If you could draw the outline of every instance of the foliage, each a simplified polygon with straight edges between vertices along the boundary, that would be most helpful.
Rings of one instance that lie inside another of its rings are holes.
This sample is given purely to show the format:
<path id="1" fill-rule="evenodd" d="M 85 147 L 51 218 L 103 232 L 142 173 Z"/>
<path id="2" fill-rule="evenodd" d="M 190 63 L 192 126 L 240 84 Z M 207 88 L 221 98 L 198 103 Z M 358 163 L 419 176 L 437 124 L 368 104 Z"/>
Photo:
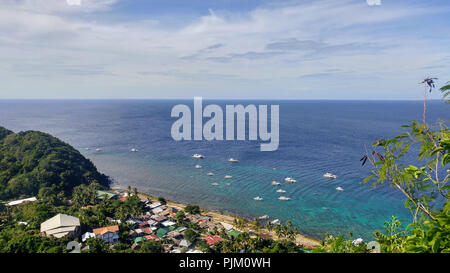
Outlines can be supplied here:
<path id="1" fill-rule="evenodd" d="M 0 234 L 0 253 L 61 253 L 65 251 L 65 246 L 66 244 L 64 240 L 44 237 L 39 235 L 38 232 L 32 230 L 28 230 L 25 226 L 21 225 L 9 225 L 1 229 Z"/>
<path id="2" fill-rule="evenodd" d="M 79 152 L 69 145 L 56 138 L 42 132 L 30 131 L 17 133 L 13 133 L 0 126 L 0 200 L 13 199 L 38 195 L 41 188 L 48 187 L 50 191 L 56 194 L 61 193 L 69 197 L 73 188 L 79 185 L 96 181 L 103 186 L 108 186 L 110 182 L 108 178 L 104 175 L 99 173 L 91 161 L 82 156 Z"/>
<path id="3" fill-rule="evenodd" d="M 184 218 L 186 217 L 184 212 L 183 211 L 179 211 L 179 213 L 178 211 L 174 218 L 179 224 L 183 222 Z"/>
<path id="4" fill-rule="evenodd" d="M 150 240 L 152 241 L 146 240 L 144 240 L 140 245 L 140 252 L 147 253 L 163 253 L 164 249 L 162 244 L 161 241 L 156 241 Z"/>
<path id="5" fill-rule="evenodd" d="M 89 244 L 89 249 L 86 251 L 89 253 L 108 253 L 110 252 L 109 245 L 105 243 L 102 239 L 96 237 L 94 238 L 89 238 L 87 241 L 88 246 Z"/>
<path id="6" fill-rule="evenodd" d="M 165 205 L 167 203 L 166 199 L 162 197 L 158 197 L 157 201 L 158 200 L 162 205 Z"/>
<path id="7" fill-rule="evenodd" d="M 368 252 L 366 244 L 362 242 L 357 244 L 354 240 L 351 240 L 352 234 L 349 234 L 350 239 L 347 239 L 345 235 L 342 235 L 335 237 L 327 235 L 321 246 L 314 249 L 313 250 L 314 253 L 366 253 Z"/>
<path id="8" fill-rule="evenodd" d="M 401 221 L 397 217 L 393 216 L 391 221 L 385 221 L 384 225 L 385 233 L 382 233 L 378 231 L 374 231 L 374 237 L 379 244 L 380 242 L 381 252 L 386 253 L 399 253 L 404 252 L 405 248 L 405 238 L 408 233 L 407 230 L 403 229 Z"/>
<path id="9" fill-rule="evenodd" d="M 185 231 L 184 236 L 185 238 L 188 242 L 193 243 L 195 242 L 198 236 L 198 235 L 193 229 L 189 228 Z"/>
<path id="10" fill-rule="evenodd" d="M 187 205 L 184 209 L 185 212 L 188 213 L 195 214 L 199 214 L 201 211 L 199 206 L 195 205 Z"/>
<path id="11" fill-rule="evenodd" d="M 379 161 L 373 154 L 369 159 L 375 168 L 370 176 L 365 179 L 364 182 L 376 180 L 372 186 L 378 186 L 387 182 L 407 197 L 405 206 L 412 210 L 414 215 L 414 221 L 417 221 L 419 213 L 423 214 L 432 219 L 436 218 L 432 215 L 436 205 L 442 204 L 442 202 L 434 202 L 439 198 L 444 198 L 447 202 L 449 186 L 446 185 L 449 179 L 449 174 L 443 175 L 441 169 L 445 169 L 450 160 L 450 132 L 446 126 L 441 122 L 436 129 L 432 129 L 428 124 L 422 124 L 415 121 L 410 125 L 405 125 L 404 127 L 410 130 L 391 139 L 387 139 L 379 140 L 373 144 L 374 150 L 381 148 L 384 154 Z M 408 160 L 406 156 L 417 151 L 417 163 L 419 166 L 412 165 L 406 166 L 402 163 Z M 419 146 L 415 150 L 411 149 L 413 145 Z"/>
<path id="12" fill-rule="evenodd" d="M 74 187 L 72 195 L 72 202 L 73 202 L 75 206 L 80 207 L 91 205 L 95 205 L 97 201 L 97 190 L 98 190 L 100 186 L 97 182 L 93 182 L 88 185 L 84 185 L 84 184 Z"/>
<path id="13" fill-rule="evenodd" d="M 450 98 L 446 98 L 450 95 L 450 82 L 446 82 L 448 83 L 444 86 L 440 88 L 440 89 L 443 94 L 443 98 L 447 99 L 446 100 L 445 102 L 448 103 L 450 103 Z"/>

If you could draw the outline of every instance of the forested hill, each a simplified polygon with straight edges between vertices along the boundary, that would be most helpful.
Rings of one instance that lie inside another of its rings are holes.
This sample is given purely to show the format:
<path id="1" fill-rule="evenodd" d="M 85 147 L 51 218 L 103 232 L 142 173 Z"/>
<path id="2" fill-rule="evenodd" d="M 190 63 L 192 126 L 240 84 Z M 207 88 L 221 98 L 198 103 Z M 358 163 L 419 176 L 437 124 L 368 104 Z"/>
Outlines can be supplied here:
<path id="1" fill-rule="evenodd" d="M 74 187 L 83 184 L 88 184 L 92 182 L 96 182 L 103 186 L 109 186 L 110 181 L 108 177 L 98 172 L 94 164 L 74 148 L 60 140 L 48 134 L 35 131 L 31 131 L 14 133 L 0 126 L 0 200 L 4 200 L 15 199 L 25 197 L 36 196 L 41 190 L 41 195 L 46 193 L 70 196 Z"/>

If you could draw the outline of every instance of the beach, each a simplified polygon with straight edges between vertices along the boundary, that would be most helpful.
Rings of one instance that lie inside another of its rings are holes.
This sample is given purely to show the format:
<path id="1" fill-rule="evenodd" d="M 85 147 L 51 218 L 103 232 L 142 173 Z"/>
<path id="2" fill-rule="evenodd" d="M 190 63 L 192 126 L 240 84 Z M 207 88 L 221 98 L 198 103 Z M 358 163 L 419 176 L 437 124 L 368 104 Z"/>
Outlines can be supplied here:
<path id="1" fill-rule="evenodd" d="M 242 228 L 235 228 L 234 223 L 235 219 L 243 219 L 234 215 L 224 214 L 219 211 L 205 210 L 201 208 L 201 214 L 212 218 L 214 222 L 228 225 L 233 226 L 234 229 L 244 232 L 254 231 L 252 224 L 247 224 L 247 226 Z M 298 245 L 302 245 L 306 248 L 312 248 L 316 247 L 320 245 L 320 241 L 301 234 L 296 234 L 296 242 Z M 170 200 L 166 200 L 168 207 L 172 207 L 179 210 L 183 210 L 189 204 L 185 204 Z M 259 229 L 259 233 L 268 234 L 274 239 L 280 239 L 274 232 L 264 228 Z M 154 196 L 144 193 L 138 191 L 138 196 L 141 198 L 146 198 L 150 200 L 156 200 L 159 198 Z"/>

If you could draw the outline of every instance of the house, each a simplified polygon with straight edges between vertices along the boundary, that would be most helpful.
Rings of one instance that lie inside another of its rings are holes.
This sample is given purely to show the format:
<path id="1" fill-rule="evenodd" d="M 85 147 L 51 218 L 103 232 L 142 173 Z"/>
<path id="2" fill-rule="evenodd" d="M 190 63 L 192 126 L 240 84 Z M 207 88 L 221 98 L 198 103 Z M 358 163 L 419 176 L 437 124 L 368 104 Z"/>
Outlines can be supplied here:
<path id="1" fill-rule="evenodd" d="M 87 232 L 85 233 L 81 236 L 82 240 L 82 242 L 84 242 L 90 238 L 95 238 L 95 234 L 90 232 Z"/>
<path id="2" fill-rule="evenodd" d="M 219 236 L 215 235 L 211 236 L 209 236 L 205 238 L 204 238 L 208 245 L 214 245 L 215 243 L 223 240 L 224 239 Z"/>
<path id="3" fill-rule="evenodd" d="M 149 234 L 151 235 L 147 235 L 143 237 L 147 239 L 147 240 L 151 240 L 158 241 L 160 240 L 159 237 L 153 234 Z"/>
<path id="4" fill-rule="evenodd" d="M 152 234 L 153 232 L 153 230 L 152 229 L 147 227 L 148 228 L 144 228 L 142 229 L 144 234 Z"/>
<path id="5" fill-rule="evenodd" d="M 265 239 L 270 239 L 273 237 L 269 234 L 265 233 L 259 233 L 259 237 Z"/>
<path id="6" fill-rule="evenodd" d="M 179 227 L 175 230 L 178 231 L 180 233 L 182 233 L 186 230 L 188 229 L 185 227 Z"/>
<path id="7" fill-rule="evenodd" d="M 185 247 L 187 248 L 192 244 L 187 241 L 188 240 L 183 239 L 179 244 L 180 247 Z"/>
<path id="8" fill-rule="evenodd" d="M 117 225 L 113 226 L 111 226 L 94 229 L 93 232 L 97 237 L 103 240 L 107 243 L 114 243 L 118 242 L 119 238 L 119 226 Z"/>
<path id="9" fill-rule="evenodd" d="M 231 230 L 227 232 L 227 234 L 233 237 L 237 237 L 242 233 L 236 230 Z"/>
<path id="10" fill-rule="evenodd" d="M 164 210 L 160 207 L 156 207 L 158 208 L 155 208 L 151 210 L 153 212 L 151 213 L 158 214 L 159 214 L 163 212 Z"/>
<path id="11" fill-rule="evenodd" d="M 147 206 L 151 209 L 153 209 L 158 207 L 162 205 L 160 202 L 155 202 L 157 203 L 147 204 Z"/>
<path id="12" fill-rule="evenodd" d="M 139 243 L 143 241 L 144 239 L 144 237 L 138 237 L 134 239 L 134 243 L 138 244 Z"/>
<path id="13" fill-rule="evenodd" d="M 158 222 L 161 222 L 166 220 L 167 218 L 161 215 L 152 215 L 151 218 L 152 219 Z"/>
<path id="14" fill-rule="evenodd" d="M 36 197 L 32 197 L 30 198 L 22 199 L 8 202 L 7 205 L 9 206 L 13 206 L 21 204 L 25 202 L 33 202 L 37 200 L 37 198 Z"/>
<path id="15" fill-rule="evenodd" d="M 168 229 L 164 228 L 158 228 L 160 229 L 156 230 L 156 234 L 155 235 L 160 238 L 163 238 L 169 231 Z"/>
<path id="16" fill-rule="evenodd" d="M 226 231 L 229 231 L 233 229 L 233 226 L 229 224 L 221 222 L 222 225 Z"/>
<path id="17" fill-rule="evenodd" d="M 161 223 L 161 224 L 166 227 L 174 226 L 176 223 L 172 221 L 168 220 L 165 221 Z"/>
<path id="18" fill-rule="evenodd" d="M 198 250 L 190 250 L 186 251 L 186 253 L 204 253 L 202 251 Z"/>
<path id="19" fill-rule="evenodd" d="M 78 236 L 80 229 L 80 223 L 79 218 L 64 214 L 57 214 L 57 215 L 49 219 L 42 223 L 41 222 L 40 231 L 47 236 L 52 236 L 57 238 L 61 238 L 67 236 L 73 237 Z"/>
<path id="20" fill-rule="evenodd" d="M 107 199 L 112 199 L 110 200 L 117 199 L 117 195 L 114 193 L 106 191 L 98 190 L 97 191 L 97 197 L 98 199 L 102 199 L 102 200 L 106 198 Z"/>

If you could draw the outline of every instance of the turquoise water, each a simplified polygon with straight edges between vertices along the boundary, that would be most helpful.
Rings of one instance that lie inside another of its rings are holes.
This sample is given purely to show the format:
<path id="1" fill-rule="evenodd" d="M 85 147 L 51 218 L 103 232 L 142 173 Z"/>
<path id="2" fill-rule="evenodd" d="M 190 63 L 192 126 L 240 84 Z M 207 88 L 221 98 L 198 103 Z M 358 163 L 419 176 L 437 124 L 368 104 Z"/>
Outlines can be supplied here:
<path id="1" fill-rule="evenodd" d="M 370 241 L 373 229 L 382 229 L 384 221 L 395 215 L 408 222 L 411 218 L 410 213 L 403 207 L 404 197 L 387 187 L 374 189 L 359 182 L 370 173 L 370 167 L 361 167 L 359 160 L 364 151 L 364 147 L 380 137 L 392 137 L 403 130 L 399 127 L 413 119 L 421 120 L 422 102 L 338 101 L 213 101 L 217 104 L 280 104 L 280 148 L 274 152 L 259 152 L 259 142 L 253 141 L 173 141 L 170 135 L 170 129 L 174 119 L 170 118 L 171 107 L 180 103 L 192 105 L 192 101 L 167 101 L 163 100 L 125 101 L 7 101 L 0 101 L 0 125 L 15 131 L 26 130 L 39 130 L 51 133 L 69 143 L 93 161 L 101 171 L 113 178 L 117 185 L 136 187 L 151 194 L 182 202 L 197 204 L 208 209 L 214 209 L 251 218 L 267 214 L 273 219 L 290 220 L 297 225 L 302 233 L 321 239 L 326 232 L 336 235 L 349 232 Z M 428 119 L 433 122 L 439 118 L 449 118 L 448 106 L 433 100 L 428 106 Z M 326 172 L 331 172 L 338 175 L 338 179 L 332 181 L 321 176 Z M 288 176 L 298 180 L 295 184 L 286 184 L 283 179 Z M 204 160 L 190 158 L 195 152 L 206 156 Z M 240 159 L 238 165 L 227 162 L 229 157 Z M 291 197 L 291 201 L 281 201 L 277 199 L 281 195 Z M 275 187 L 269 183 L 273 180 L 281 182 L 281 186 Z M 139 153 L 130 153 L 131 148 L 139 148 Z M 256 196 L 264 197 L 263 201 L 252 200 Z M 275 192 L 280 188 L 287 191 L 282 194 Z M 95 152 L 95 148 L 103 148 L 102 153 Z M 209 171 L 215 173 L 213 177 L 206 176 Z M 335 190 L 338 186 L 344 188 L 343 192 Z M 193 168 L 197 164 L 203 165 L 201 169 Z M 224 175 L 231 175 L 233 179 L 225 179 Z M 217 182 L 218 186 L 210 185 Z"/>

